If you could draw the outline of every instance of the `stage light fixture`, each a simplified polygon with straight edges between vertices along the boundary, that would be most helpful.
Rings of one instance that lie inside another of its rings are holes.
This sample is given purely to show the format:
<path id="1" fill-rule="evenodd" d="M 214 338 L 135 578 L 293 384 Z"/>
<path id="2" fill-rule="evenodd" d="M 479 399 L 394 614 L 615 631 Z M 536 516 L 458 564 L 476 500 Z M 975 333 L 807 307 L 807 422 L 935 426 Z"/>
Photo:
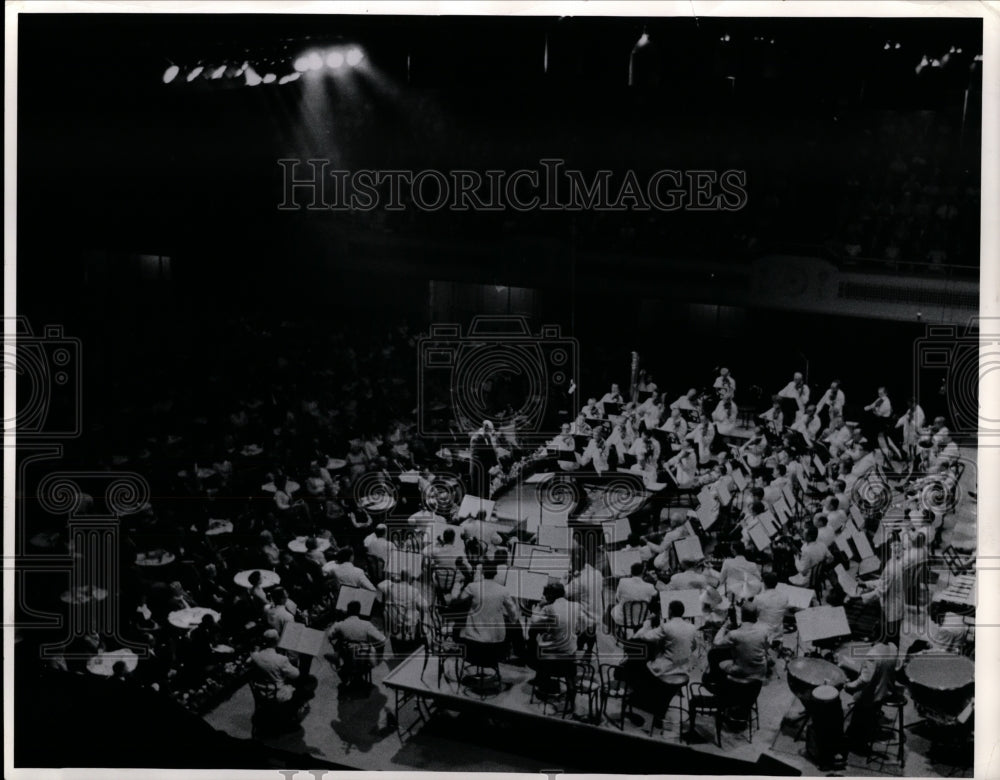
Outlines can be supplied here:
<path id="1" fill-rule="evenodd" d="M 262 83 L 262 79 L 252 67 L 247 67 L 245 72 L 246 84 L 248 86 L 256 86 Z"/>
<path id="2" fill-rule="evenodd" d="M 329 52 L 326 57 L 326 66 L 332 69 L 337 69 L 341 67 L 345 64 L 345 57 L 342 51 L 336 49 Z"/>
<path id="3" fill-rule="evenodd" d="M 323 59 L 319 52 L 311 52 L 307 57 L 308 70 L 320 70 L 323 66 Z"/>
<path id="4" fill-rule="evenodd" d="M 364 58 L 364 54 L 361 49 L 355 46 L 348 50 L 345 58 L 348 65 L 352 67 L 355 67 L 361 63 Z"/>
<path id="5" fill-rule="evenodd" d="M 275 82 L 277 78 L 274 73 L 266 73 L 262 78 L 262 82 L 265 84 L 269 84 Z"/>
<path id="6" fill-rule="evenodd" d="M 201 74 L 204 69 L 203 65 L 198 65 L 189 72 L 186 78 L 187 82 L 192 82 Z"/>
<path id="7" fill-rule="evenodd" d="M 309 65 L 308 58 L 304 56 L 300 56 L 294 61 L 293 66 L 294 70 L 299 73 L 309 70 Z"/>
<path id="8" fill-rule="evenodd" d="M 165 71 L 162 78 L 164 84 L 170 84 L 178 75 L 180 70 L 178 66 L 171 64 Z"/>
<path id="9" fill-rule="evenodd" d="M 226 65 L 222 65 L 217 68 L 210 73 L 210 78 L 214 80 L 222 78 L 226 71 L 227 67 Z"/>
<path id="10" fill-rule="evenodd" d="M 302 74 L 299 72 L 295 72 L 282 76 L 278 81 L 279 85 L 286 84 L 298 80 Z"/>

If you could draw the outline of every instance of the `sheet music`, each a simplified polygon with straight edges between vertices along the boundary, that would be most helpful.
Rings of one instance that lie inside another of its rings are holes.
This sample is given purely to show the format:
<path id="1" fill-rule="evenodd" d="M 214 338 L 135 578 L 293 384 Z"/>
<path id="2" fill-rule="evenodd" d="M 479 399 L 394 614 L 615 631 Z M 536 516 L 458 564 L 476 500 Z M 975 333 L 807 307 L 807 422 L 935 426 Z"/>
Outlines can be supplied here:
<path id="1" fill-rule="evenodd" d="M 361 615 L 365 617 L 370 617 L 376 595 L 375 591 L 349 586 L 341 586 L 335 606 L 335 609 L 339 611 L 346 611 L 348 604 L 352 601 L 358 601 L 361 606 Z"/>
<path id="2" fill-rule="evenodd" d="M 613 575 L 617 577 L 623 577 L 630 576 L 632 563 L 642 563 L 640 552 L 638 550 L 626 549 L 617 551 L 609 551 L 607 555 L 609 563 L 609 567 Z"/>

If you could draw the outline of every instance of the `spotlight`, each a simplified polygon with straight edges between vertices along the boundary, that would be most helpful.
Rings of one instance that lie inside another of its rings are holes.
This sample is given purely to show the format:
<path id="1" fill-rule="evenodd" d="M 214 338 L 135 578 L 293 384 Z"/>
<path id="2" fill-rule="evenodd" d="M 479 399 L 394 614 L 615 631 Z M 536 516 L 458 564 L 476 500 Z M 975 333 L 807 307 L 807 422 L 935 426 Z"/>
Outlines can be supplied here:
<path id="1" fill-rule="evenodd" d="M 307 57 L 308 70 L 318 70 L 322 68 L 323 64 L 323 59 L 318 52 L 311 52 Z"/>
<path id="2" fill-rule="evenodd" d="M 251 87 L 258 85 L 262 82 L 262 78 L 256 72 L 253 68 L 248 66 L 245 71 L 246 85 Z"/>
<path id="3" fill-rule="evenodd" d="M 281 85 L 295 81 L 300 78 L 301 74 L 300 72 L 295 72 L 282 76 L 278 81 L 279 85 Z"/>
<path id="4" fill-rule="evenodd" d="M 263 76 L 262 81 L 263 83 L 268 84 L 273 83 L 277 78 L 275 74 L 271 73 L 268 73 Z"/>
<path id="5" fill-rule="evenodd" d="M 205 67 L 198 65 L 189 72 L 186 78 L 187 82 L 191 82 L 195 79 L 201 74 Z"/>
<path id="6" fill-rule="evenodd" d="M 364 55 L 361 49 L 357 47 L 353 47 L 346 53 L 346 61 L 349 66 L 355 67 L 361 63 L 364 58 Z"/>
<path id="7" fill-rule="evenodd" d="M 170 65 L 165 71 L 162 78 L 163 79 L 163 83 L 168 84 L 172 82 L 176 78 L 179 73 L 179 67 L 175 65 Z"/>
<path id="8" fill-rule="evenodd" d="M 294 70 L 299 73 L 304 72 L 310 69 L 309 59 L 305 56 L 300 56 L 294 61 L 293 66 Z"/>
<path id="9" fill-rule="evenodd" d="M 885 50 L 889 50 L 890 48 L 890 43 L 888 42 L 887 41 L 884 45 L 883 49 Z"/>
<path id="10" fill-rule="evenodd" d="M 328 68 L 335 69 L 342 67 L 345 62 L 344 54 L 338 50 L 333 50 L 326 55 L 326 64 Z"/>
<path id="11" fill-rule="evenodd" d="M 893 49 L 898 50 L 901 48 L 901 44 L 898 42 L 896 42 Z"/>
<path id="12" fill-rule="evenodd" d="M 223 65 L 211 72 L 210 76 L 213 80 L 221 78 L 224 74 L 227 68 L 227 65 Z"/>
<path id="13" fill-rule="evenodd" d="M 643 48 L 649 45 L 650 41 L 648 33 L 644 30 L 634 45 L 634 49 L 638 49 Z"/>

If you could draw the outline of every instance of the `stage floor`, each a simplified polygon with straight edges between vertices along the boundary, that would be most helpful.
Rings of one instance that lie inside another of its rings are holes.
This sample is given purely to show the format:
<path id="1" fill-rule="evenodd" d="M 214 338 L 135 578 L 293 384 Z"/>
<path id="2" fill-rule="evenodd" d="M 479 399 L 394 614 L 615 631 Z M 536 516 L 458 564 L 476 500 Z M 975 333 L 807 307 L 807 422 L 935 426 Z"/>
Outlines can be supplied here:
<path id="1" fill-rule="evenodd" d="M 403 740 L 393 725 L 386 725 L 386 712 L 393 709 L 395 692 L 386 686 L 386 679 L 419 681 L 420 655 L 405 659 L 390 659 L 373 670 L 373 688 L 360 699 L 338 693 L 338 679 L 322 658 L 315 660 L 311 672 L 318 677 L 318 692 L 299 731 L 263 740 L 275 747 L 366 770 L 395 770 L 536 772 L 556 768 L 575 773 L 600 772 L 575 752 L 544 741 L 544 731 L 539 729 L 541 704 L 528 704 L 530 669 L 503 666 L 503 674 L 512 686 L 499 695 L 512 712 L 523 713 L 534 728 L 528 737 L 508 723 L 491 723 L 486 718 L 440 713 Z M 749 745 L 744 734 L 723 731 L 723 748 L 714 746 L 714 726 L 709 718 L 699 720 L 700 739 L 691 750 L 754 760 L 759 753 L 770 755 L 799 769 L 805 775 L 825 774 L 801 754 L 805 743 L 794 740 L 795 726 L 781 722 L 795 701 L 784 678 L 784 664 L 779 661 L 773 677 L 767 681 L 759 700 L 760 728 Z M 851 753 L 844 776 L 972 776 L 971 755 L 968 765 L 954 756 L 935 754 L 919 728 L 907 731 L 906 765 L 866 763 L 864 758 Z M 249 738 L 253 701 L 246 685 L 205 717 L 210 725 L 236 737 Z M 945 543 L 975 540 L 976 502 L 967 497 L 946 520 Z M 611 637 L 599 633 L 601 661 L 614 663 L 620 655 Z M 651 738 L 680 747 L 675 712 L 672 729 L 661 735 L 657 730 Z M 650 740 L 644 731 L 626 722 L 626 734 L 636 737 L 635 746 Z M 962 481 L 965 494 L 976 489 L 975 468 L 967 469 Z M 627 751 L 622 753 L 617 772 L 634 773 L 642 769 L 629 766 Z M 910 704 L 904 714 L 908 725 L 920 719 Z M 430 662 L 425 680 L 436 681 L 436 662 Z M 903 649 L 914 639 L 904 626 Z M 612 726 L 580 726 L 592 730 L 616 730 Z M 949 578 L 945 573 L 934 589 L 946 586 Z M 669 764 L 658 771 L 669 772 Z M 544 719 L 560 720 L 550 714 Z M 701 677 L 698 669 L 691 678 Z"/>

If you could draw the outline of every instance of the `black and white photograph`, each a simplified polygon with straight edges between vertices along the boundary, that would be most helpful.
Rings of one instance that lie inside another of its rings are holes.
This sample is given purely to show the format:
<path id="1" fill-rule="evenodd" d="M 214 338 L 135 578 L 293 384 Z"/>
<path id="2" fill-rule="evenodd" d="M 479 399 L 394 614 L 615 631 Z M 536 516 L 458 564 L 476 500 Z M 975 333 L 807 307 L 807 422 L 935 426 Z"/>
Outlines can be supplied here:
<path id="1" fill-rule="evenodd" d="M 4 539 L 5 777 L 186 776 L 174 770 L 259 770 L 248 777 L 319 778 L 340 771 L 719 776 L 998 777 L 995 682 L 1000 438 L 997 46 L 1000 5 L 972 3 L 216 3 L 21 2 L 5 6 Z"/>

